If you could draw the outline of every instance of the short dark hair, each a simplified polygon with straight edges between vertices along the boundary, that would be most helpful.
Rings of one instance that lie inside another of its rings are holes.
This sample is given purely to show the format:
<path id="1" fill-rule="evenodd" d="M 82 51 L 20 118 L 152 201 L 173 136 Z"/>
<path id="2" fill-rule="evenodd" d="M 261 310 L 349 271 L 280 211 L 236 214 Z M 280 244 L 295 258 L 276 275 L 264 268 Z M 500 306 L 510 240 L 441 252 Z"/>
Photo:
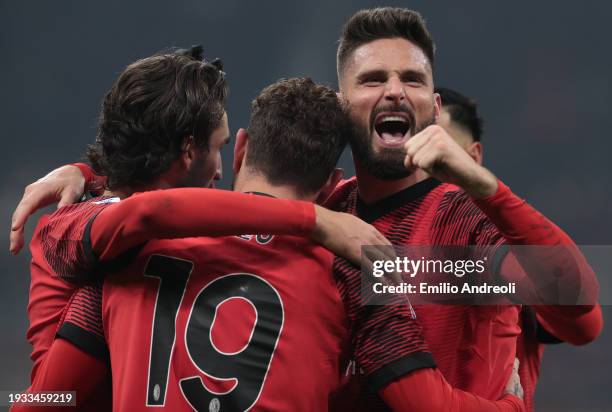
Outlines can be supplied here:
<path id="1" fill-rule="evenodd" d="M 337 163 L 340 156 L 348 141 L 350 126 L 348 117 L 334 91 L 326 86 L 316 84 L 309 78 L 293 78 L 281 80 L 265 88 L 252 103 L 250 123 L 248 128 L 249 140 L 246 158 L 246 167 L 266 177 L 274 185 L 291 185 L 302 195 L 315 193 L 323 187 Z"/>
<path id="2" fill-rule="evenodd" d="M 441 96 L 442 107 L 448 110 L 452 121 L 456 123 L 470 133 L 474 141 L 480 141 L 483 133 L 483 121 L 478 112 L 478 106 L 475 100 L 471 99 L 455 90 L 442 87 L 433 90 Z"/>
<path id="3" fill-rule="evenodd" d="M 433 69 L 434 63 L 435 45 L 423 18 L 418 12 L 402 8 L 385 7 L 357 11 L 344 25 L 337 52 L 337 60 L 338 76 L 342 73 L 348 59 L 355 50 L 362 45 L 379 39 L 394 38 L 403 38 L 417 45 L 427 57 Z"/>
<path id="4" fill-rule="evenodd" d="M 190 49 L 164 52 L 135 62 L 125 69 L 105 96 L 100 114 L 96 142 L 88 147 L 87 155 L 95 171 L 107 177 L 107 188 L 134 187 L 149 184 L 169 168 L 180 155 L 186 138 L 192 135 L 196 146 L 208 149 L 210 134 L 219 126 L 225 111 L 224 107 L 227 89 L 221 62 L 217 60 L 210 63 L 204 60 L 201 46 L 195 46 Z"/>

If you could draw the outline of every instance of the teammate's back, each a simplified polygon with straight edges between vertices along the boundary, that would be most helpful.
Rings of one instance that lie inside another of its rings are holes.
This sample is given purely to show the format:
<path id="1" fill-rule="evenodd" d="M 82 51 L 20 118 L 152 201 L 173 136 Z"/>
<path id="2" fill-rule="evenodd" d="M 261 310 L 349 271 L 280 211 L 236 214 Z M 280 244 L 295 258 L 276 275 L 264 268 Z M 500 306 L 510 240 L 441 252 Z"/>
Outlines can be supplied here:
<path id="1" fill-rule="evenodd" d="M 113 396 L 115 410 L 140 410 L 146 405 L 164 406 L 169 410 L 216 410 L 288 410 L 326 410 L 329 393 L 334 389 L 339 377 L 339 356 L 348 335 L 343 305 L 331 273 L 333 257 L 329 252 L 301 238 L 277 236 L 267 238 L 253 236 L 212 239 L 197 238 L 182 240 L 150 242 L 133 263 L 119 273 L 109 276 L 104 283 L 102 298 L 104 333 L 108 343 L 113 374 Z M 287 396 L 288 382 L 295 386 L 295 395 Z"/>

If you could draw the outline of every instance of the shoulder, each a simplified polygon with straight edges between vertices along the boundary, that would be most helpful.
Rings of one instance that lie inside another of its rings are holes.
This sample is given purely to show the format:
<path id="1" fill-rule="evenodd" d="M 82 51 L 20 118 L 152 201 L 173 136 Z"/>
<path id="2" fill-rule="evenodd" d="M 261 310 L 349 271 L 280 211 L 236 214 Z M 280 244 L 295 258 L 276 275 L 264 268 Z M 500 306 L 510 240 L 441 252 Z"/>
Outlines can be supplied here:
<path id="1" fill-rule="evenodd" d="M 474 203 L 469 195 L 463 190 L 456 186 L 448 184 L 443 184 L 440 187 L 442 197 L 432 223 L 432 227 L 437 234 L 452 243 L 462 238 L 470 244 L 487 244 L 498 243 L 501 239 L 501 235 L 498 230 L 481 209 Z"/>
<path id="2" fill-rule="evenodd" d="M 52 229 L 53 228 L 62 227 L 66 228 L 80 223 L 84 226 L 89 220 L 105 208 L 120 201 L 120 199 L 115 197 L 98 197 L 82 202 L 65 206 L 57 210 L 46 218 L 45 224 L 39 226 L 39 230 L 43 231 Z"/>
<path id="3" fill-rule="evenodd" d="M 309 239 L 301 237 L 284 235 L 259 235 L 243 234 L 245 235 L 218 237 L 197 237 L 177 239 L 162 239 L 150 240 L 140 251 L 139 255 L 167 254 L 195 261 L 205 261 L 210 259 L 219 260 L 234 260 L 265 261 L 275 262 L 284 261 L 297 261 L 304 262 L 308 260 L 314 260 L 330 266 L 334 255 L 326 249 Z"/>
<path id="4" fill-rule="evenodd" d="M 477 221 L 487 219 L 485 215 L 472 200 L 470 196 L 462 189 L 454 185 L 448 184 L 441 184 L 440 189 L 442 198 L 438 207 L 437 214 L 441 217 L 451 217 L 463 220 L 473 220 Z"/>
<path id="5" fill-rule="evenodd" d="M 90 224 L 95 216 L 102 210 L 115 202 L 105 198 L 95 198 L 87 201 L 63 207 L 48 216 L 43 217 L 36 229 L 31 245 L 36 244 L 47 262 L 55 274 L 66 279 L 73 279 L 79 276 L 87 276 L 96 260 L 91 249 L 88 232 Z"/>
<path id="6" fill-rule="evenodd" d="M 327 200 L 324 205 L 324 206 L 334 210 L 342 210 L 346 209 L 346 204 L 349 198 L 352 194 L 356 192 L 357 188 L 357 181 L 355 176 L 348 179 L 343 180 L 337 185 L 332 194 Z"/>

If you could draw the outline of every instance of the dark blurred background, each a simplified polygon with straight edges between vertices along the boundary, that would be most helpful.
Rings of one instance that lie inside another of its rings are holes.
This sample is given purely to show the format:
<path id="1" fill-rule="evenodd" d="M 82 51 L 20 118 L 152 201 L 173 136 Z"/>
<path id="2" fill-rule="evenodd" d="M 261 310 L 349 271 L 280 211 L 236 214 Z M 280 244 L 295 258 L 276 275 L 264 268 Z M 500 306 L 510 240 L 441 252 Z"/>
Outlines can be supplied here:
<path id="1" fill-rule="evenodd" d="M 57 166 L 80 159 L 86 144 L 94 139 L 99 103 L 118 73 L 132 61 L 171 46 L 204 45 L 208 57 L 223 57 L 231 88 L 228 109 L 232 131 L 247 124 L 249 102 L 261 88 L 282 77 L 308 75 L 331 86 L 336 86 L 335 63 L 336 42 L 343 22 L 359 8 L 387 5 L 415 8 L 425 16 L 438 47 L 435 84 L 455 88 L 477 99 L 485 119 L 485 163 L 518 193 L 565 229 L 580 244 L 610 244 L 612 228 L 612 143 L 608 129 L 612 111 L 612 56 L 610 52 L 612 3 L 553 1 L 524 2 L 424 1 L 379 3 L 364 1 L 194 1 L 115 1 L 93 2 L 0 1 L 0 6 L 0 67 L 2 158 L 2 196 L 0 203 L 4 224 L 0 226 L 3 274 L 0 292 L 0 321 L 4 332 L 0 344 L 0 390 L 19 390 L 27 387 L 29 376 L 29 345 L 25 342 L 29 251 L 12 258 L 8 252 L 9 218 L 26 185 Z M 536 402 L 540 411 L 611 411 L 612 328 L 607 327 L 598 341 L 581 349 L 563 345 L 547 348 Z M 231 147 L 224 149 L 225 173 L 222 188 L 231 183 Z M 349 153 L 341 161 L 348 175 L 353 172 Z M 612 309 L 604 307 L 606 320 L 612 319 Z M 34 219 L 27 225 L 30 234 Z"/>

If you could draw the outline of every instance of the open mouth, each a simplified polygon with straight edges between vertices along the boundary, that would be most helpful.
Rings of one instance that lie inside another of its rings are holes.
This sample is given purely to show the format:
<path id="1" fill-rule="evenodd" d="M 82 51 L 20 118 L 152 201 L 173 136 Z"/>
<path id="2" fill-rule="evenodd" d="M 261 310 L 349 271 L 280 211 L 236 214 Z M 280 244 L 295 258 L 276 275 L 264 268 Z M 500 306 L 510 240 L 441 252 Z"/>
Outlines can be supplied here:
<path id="1" fill-rule="evenodd" d="M 410 134 L 411 124 L 409 117 L 404 113 L 382 113 L 376 116 L 374 124 L 374 129 L 379 138 L 380 138 L 385 146 L 397 146 L 406 142 Z"/>

